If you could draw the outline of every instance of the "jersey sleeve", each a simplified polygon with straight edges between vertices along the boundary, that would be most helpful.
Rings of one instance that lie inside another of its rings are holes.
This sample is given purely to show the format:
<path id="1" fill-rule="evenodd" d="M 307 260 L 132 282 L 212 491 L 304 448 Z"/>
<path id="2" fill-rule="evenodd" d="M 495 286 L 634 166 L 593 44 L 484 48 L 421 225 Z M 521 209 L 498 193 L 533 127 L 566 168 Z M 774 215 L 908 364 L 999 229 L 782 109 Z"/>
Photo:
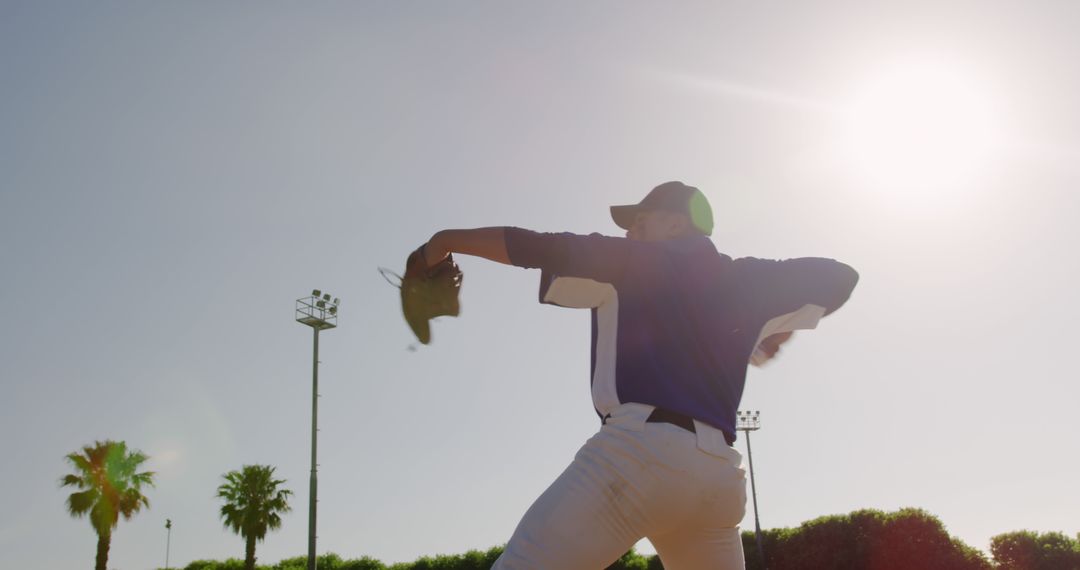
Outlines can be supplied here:
<path id="1" fill-rule="evenodd" d="M 521 267 L 541 269 L 546 278 L 563 277 L 572 277 L 588 279 L 603 283 L 617 283 L 623 277 L 631 252 L 631 242 L 627 239 L 594 234 L 584 235 L 568 233 L 542 233 L 516 228 L 505 228 L 505 238 L 507 253 L 511 264 Z"/>
<path id="2" fill-rule="evenodd" d="M 741 258 L 735 262 L 746 301 L 762 323 L 798 311 L 809 304 L 822 308 L 821 316 L 832 313 L 847 301 L 859 278 L 858 273 L 848 265 L 831 259 L 819 258 L 802 258 L 783 260 L 771 260 L 752 258 Z"/>

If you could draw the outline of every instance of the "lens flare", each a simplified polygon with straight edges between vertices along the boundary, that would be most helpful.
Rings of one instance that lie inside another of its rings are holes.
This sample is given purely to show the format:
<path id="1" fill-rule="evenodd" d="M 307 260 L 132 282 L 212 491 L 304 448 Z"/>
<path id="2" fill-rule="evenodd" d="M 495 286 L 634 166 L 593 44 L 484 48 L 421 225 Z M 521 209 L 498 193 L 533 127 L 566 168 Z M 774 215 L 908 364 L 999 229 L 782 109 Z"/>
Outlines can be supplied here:
<path id="1" fill-rule="evenodd" d="M 873 187 L 888 190 L 896 195 L 947 198 L 961 188 L 970 187 L 980 172 L 987 167 L 998 143 L 999 119 L 994 110 L 988 91 L 963 75 L 959 68 L 925 62 L 891 67 L 867 82 L 845 109 L 845 141 L 846 153 L 855 170 Z"/>

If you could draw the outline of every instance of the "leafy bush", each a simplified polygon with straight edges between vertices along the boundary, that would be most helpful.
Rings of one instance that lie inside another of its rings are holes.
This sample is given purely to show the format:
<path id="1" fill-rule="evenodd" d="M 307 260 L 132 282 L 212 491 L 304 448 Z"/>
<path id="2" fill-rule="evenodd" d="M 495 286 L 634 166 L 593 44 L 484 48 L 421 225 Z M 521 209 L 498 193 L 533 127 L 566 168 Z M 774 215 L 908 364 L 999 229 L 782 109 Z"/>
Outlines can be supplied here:
<path id="1" fill-rule="evenodd" d="M 380 561 L 366 556 L 362 557 L 363 558 L 342 561 L 341 565 L 335 570 L 387 570 L 387 566 Z"/>
<path id="2" fill-rule="evenodd" d="M 1052 532 L 1039 534 L 1029 531 L 1016 531 L 995 536 L 991 540 L 991 552 L 1000 570 L 1080 570 L 1080 535 L 1076 541 L 1059 532 Z"/>
<path id="3" fill-rule="evenodd" d="M 411 563 L 401 563 L 390 566 L 387 570 L 489 570 L 503 550 L 503 546 L 497 546 L 486 551 L 472 550 L 460 555 L 440 555 L 432 557 L 423 557 Z"/>
<path id="4" fill-rule="evenodd" d="M 387 566 L 380 561 L 366 556 L 359 559 L 344 560 L 339 555 L 332 553 L 317 556 L 317 567 L 321 570 L 388 570 Z M 243 560 L 233 558 L 224 561 L 200 560 L 189 563 L 183 570 L 243 570 Z M 307 570 L 307 555 L 284 559 L 273 565 L 257 565 L 255 570 Z"/>
<path id="5" fill-rule="evenodd" d="M 279 563 L 271 567 L 274 570 L 306 570 L 307 566 L 307 559 L 306 555 L 281 560 Z M 318 557 L 317 568 L 323 568 L 322 557 Z"/>
<path id="6" fill-rule="evenodd" d="M 656 556 L 648 557 L 637 554 L 633 549 L 631 549 L 605 570 L 650 570 L 649 561 Z"/>
<path id="7" fill-rule="evenodd" d="M 387 566 L 380 561 L 376 559 L 365 556 L 363 558 L 342 561 L 341 565 L 335 570 L 387 570 Z"/>
<path id="8" fill-rule="evenodd" d="M 837 570 L 865 569 L 882 570 L 989 570 L 992 566 L 979 551 L 950 536 L 937 518 L 920 509 L 904 509 L 890 513 L 874 510 L 859 510 L 846 515 L 825 516 L 806 522 L 794 529 L 773 529 L 763 532 L 763 548 L 768 566 L 772 570 L 804 569 Z M 759 557 L 753 532 L 744 532 L 742 537 L 748 570 L 760 570 L 764 567 Z"/>
<path id="9" fill-rule="evenodd" d="M 950 536 L 939 519 L 921 509 L 902 509 L 895 512 L 861 510 L 845 515 L 830 515 L 808 521 L 795 528 L 782 528 L 763 531 L 763 548 L 769 570 L 992 570 L 1080 570 L 1080 535 L 1075 540 L 1059 532 L 1041 533 L 1018 531 L 995 536 L 991 542 L 994 565 L 979 551 Z M 502 545 L 484 551 L 471 550 L 463 554 L 423 557 L 415 561 L 388 565 L 369 557 L 347 560 L 333 553 L 318 556 L 318 570 L 489 570 L 504 549 Z M 644 556 L 630 550 L 605 570 L 664 570 L 658 556 Z M 754 532 L 746 531 L 741 536 L 748 570 L 763 570 L 765 566 L 758 554 Z M 183 570 L 243 570 L 243 560 L 232 558 L 222 562 L 206 560 L 191 561 Z M 282 560 L 273 566 L 259 565 L 256 570 L 306 570 L 306 555 Z"/>
<path id="10" fill-rule="evenodd" d="M 366 556 L 359 559 L 344 560 L 339 555 L 332 553 L 317 556 L 317 569 L 322 570 L 387 570 L 387 566 L 380 561 Z M 267 567 L 267 570 L 307 570 L 307 555 L 281 560 L 278 564 Z"/>
<path id="11" fill-rule="evenodd" d="M 244 565 L 243 560 L 235 558 L 231 558 L 224 561 L 202 560 L 194 561 L 185 566 L 183 570 L 243 570 Z M 265 566 L 257 566 L 257 570 L 270 570 L 270 568 Z"/>

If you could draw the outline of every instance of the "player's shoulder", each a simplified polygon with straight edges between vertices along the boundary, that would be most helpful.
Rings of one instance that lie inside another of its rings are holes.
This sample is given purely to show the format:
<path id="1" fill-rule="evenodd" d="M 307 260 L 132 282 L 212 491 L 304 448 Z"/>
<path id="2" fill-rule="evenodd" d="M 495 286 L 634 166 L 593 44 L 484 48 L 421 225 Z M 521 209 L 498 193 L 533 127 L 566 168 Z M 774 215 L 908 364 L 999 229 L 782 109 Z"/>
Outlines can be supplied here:
<path id="1" fill-rule="evenodd" d="M 772 280 L 778 273 L 782 273 L 785 264 L 785 260 L 747 256 L 730 260 L 728 266 L 733 277 L 751 288 Z"/>
<path id="2" fill-rule="evenodd" d="M 735 258 L 731 261 L 738 266 L 745 266 L 747 267 L 761 265 L 769 265 L 777 263 L 783 260 L 771 258 L 764 258 L 749 256 Z"/>
<path id="3" fill-rule="evenodd" d="M 733 267 L 743 278 L 758 279 L 788 280 L 810 278 L 815 276 L 832 279 L 839 275 L 844 278 L 850 274 L 857 280 L 857 273 L 848 266 L 834 259 L 821 257 L 801 257 L 782 259 L 771 259 L 751 257 L 744 257 L 733 260 Z"/>

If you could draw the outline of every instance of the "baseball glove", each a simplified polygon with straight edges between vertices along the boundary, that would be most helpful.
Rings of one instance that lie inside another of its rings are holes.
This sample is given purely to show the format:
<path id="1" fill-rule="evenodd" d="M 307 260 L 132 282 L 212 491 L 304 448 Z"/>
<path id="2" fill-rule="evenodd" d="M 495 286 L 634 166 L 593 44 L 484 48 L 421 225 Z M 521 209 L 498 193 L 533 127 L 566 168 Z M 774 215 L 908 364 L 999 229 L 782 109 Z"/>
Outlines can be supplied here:
<path id="1" fill-rule="evenodd" d="M 411 252 L 407 260 L 404 277 L 399 277 L 402 308 L 406 321 L 420 342 L 426 345 L 430 343 L 431 337 L 429 320 L 442 316 L 458 316 L 460 312 L 459 296 L 463 278 L 463 273 L 450 255 L 429 268 L 424 253 L 424 245 Z"/>

